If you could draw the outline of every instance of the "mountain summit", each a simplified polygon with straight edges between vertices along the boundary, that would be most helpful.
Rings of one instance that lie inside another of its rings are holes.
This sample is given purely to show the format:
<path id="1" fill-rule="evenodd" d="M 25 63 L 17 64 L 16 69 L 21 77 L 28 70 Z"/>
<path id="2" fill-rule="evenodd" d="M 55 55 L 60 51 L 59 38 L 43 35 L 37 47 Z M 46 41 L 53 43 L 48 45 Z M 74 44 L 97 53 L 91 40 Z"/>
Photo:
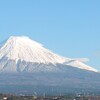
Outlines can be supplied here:
<path id="1" fill-rule="evenodd" d="M 73 59 L 60 56 L 43 47 L 43 45 L 32 40 L 28 37 L 24 36 L 18 37 L 20 36 L 11 36 L 4 44 L 0 49 L 0 72 L 29 72 L 46 71 L 61 71 L 62 68 L 63 70 L 63 65 L 61 69 L 60 67 L 59 69 L 58 64 L 72 66 L 70 67 L 74 67 L 86 70 L 97 72 L 97 70 L 83 63 L 78 60 Z"/>
<path id="2" fill-rule="evenodd" d="M 34 41 L 29 38 L 24 36 L 20 37 L 15 36 L 11 36 L 7 41 L 3 47 L 1 48 L 0 53 L 1 51 L 0 56 L 1 58 L 5 56 L 9 59 L 18 61 L 19 60 L 23 61 L 23 60 L 27 62 L 43 63 L 59 63 L 57 62 L 62 63 L 66 61 L 67 61 L 67 57 L 66 59 L 55 54 L 48 50 L 44 48 L 43 48 L 42 44 L 40 44 Z"/>

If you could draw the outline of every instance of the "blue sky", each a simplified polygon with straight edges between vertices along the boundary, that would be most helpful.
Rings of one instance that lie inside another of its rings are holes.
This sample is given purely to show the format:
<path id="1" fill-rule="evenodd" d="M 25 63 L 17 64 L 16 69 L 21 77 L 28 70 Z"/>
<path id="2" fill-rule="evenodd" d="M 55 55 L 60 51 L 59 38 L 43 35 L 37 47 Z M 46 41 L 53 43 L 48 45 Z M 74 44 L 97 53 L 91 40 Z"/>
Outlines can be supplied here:
<path id="1" fill-rule="evenodd" d="M 90 59 L 90 61 L 86 63 L 100 70 L 100 20 L 100 0 L 0 0 L 0 42 L 1 42 L 9 37 L 9 36 L 14 35 L 19 35 L 17 36 L 24 35 L 28 36 L 31 38 L 43 44 L 46 48 L 50 49 L 60 55 L 73 58 L 77 58 L 86 57 Z"/>

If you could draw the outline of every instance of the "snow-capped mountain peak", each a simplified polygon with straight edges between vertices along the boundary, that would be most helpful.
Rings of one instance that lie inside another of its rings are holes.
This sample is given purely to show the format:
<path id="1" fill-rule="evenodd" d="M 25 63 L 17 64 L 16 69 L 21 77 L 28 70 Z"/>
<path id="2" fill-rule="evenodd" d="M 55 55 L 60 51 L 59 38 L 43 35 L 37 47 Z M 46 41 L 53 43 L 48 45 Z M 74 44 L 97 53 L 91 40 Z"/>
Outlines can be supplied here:
<path id="1" fill-rule="evenodd" d="M 15 60 L 19 60 L 17 59 L 23 60 L 28 62 L 32 62 L 45 63 L 59 63 L 57 62 L 61 63 L 66 62 L 64 61 L 69 60 L 71 59 L 67 58 L 66 59 L 55 54 L 48 50 L 44 48 L 42 44 L 36 42 L 25 36 L 20 37 L 16 36 L 11 36 L 2 48 L 1 47 L 0 54 L 0 58 L 2 58 L 4 56 L 8 57 L 10 59 Z"/>
<path id="2" fill-rule="evenodd" d="M 78 68 L 87 70 L 97 72 L 97 70 L 89 66 L 88 66 L 81 62 L 77 60 L 73 59 L 60 56 L 43 47 L 43 45 L 37 42 L 36 42 L 25 36 L 11 36 L 7 41 L 0 49 L 0 70 L 5 70 L 9 71 L 9 67 L 6 66 L 10 66 L 10 70 L 13 71 L 26 71 L 27 68 L 27 72 L 30 68 L 31 65 L 31 71 L 35 71 L 36 69 L 40 71 L 42 67 L 42 71 L 48 70 L 53 71 L 56 69 L 58 69 L 57 64 L 61 64 L 63 65 L 70 66 Z M 53 67 L 51 69 L 50 65 L 49 67 L 45 66 L 47 67 L 43 67 L 48 64 L 52 64 Z M 34 67 L 33 65 L 34 63 Z M 35 65 L 36 64 L 38 65 Z M 14 67 L 11 67 L 12 66 Z"/>

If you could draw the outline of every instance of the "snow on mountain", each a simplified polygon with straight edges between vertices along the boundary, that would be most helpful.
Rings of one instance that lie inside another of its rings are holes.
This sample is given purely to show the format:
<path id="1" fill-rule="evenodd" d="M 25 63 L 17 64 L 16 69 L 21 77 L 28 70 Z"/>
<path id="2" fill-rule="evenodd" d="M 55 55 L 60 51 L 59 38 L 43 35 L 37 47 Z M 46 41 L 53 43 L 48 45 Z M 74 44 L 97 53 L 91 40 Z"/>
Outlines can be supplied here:
<path id="1" fill-rule="evenodd" d="M 1 47 L 0 54 L 0 58 L 4 57 L 5 56 L 9 58 L 9 59 L 16 60 L 16 61 L 20 59 L 20 60 L 24 60 L 28 62 L 32 62 L 45 63 L 59 63 L 57 62 L 62 63 L 66 61 L 67 60 L 71 60 L 68 58 L 63 58 L 59 56 L 44 48 L 43 48 L 42 44 L 40 44 L 32 40 L 27 37 L 23 36 L 24 37 L 16 37 L 12 36 L 12 38 L 11 36 L 2 48 Z"/>
<path id="2" fill-rule="evenodd" d="M 22 70 L 25 70 L 31 66 L 33 66 L 28 64 L 30 63 L 34 64 L 36 63 L 41 64 L 42 68 L 43 68 L 43 64 L 52 64 L 53 68 L 57 68 L 56 64 L 69 65 L 73 67 L 74 67 L 87 70 L 97 72 L 97 70 L 91 67 L 86 65 L 78 60 L 73 59 L 64 57 L 62 57 L 58 55 L 43 47 L 43 45 L 34 41 L 29 38 L 25 36 L 17 37 L 19 36 L 11 36 L 7 41 L 0 49 L 0 70 L 6 69 L 9 70 L 10 68 L 11 67 L 7 67 L 8 65 L 11 66 L 12 64 L 11 64 L 12 62 L 11 61 L 15 61 L 15 63 L 13 63 L 13 68 L 12 66 L 11 69 L 12 71 L 17 69 L 18 71 L 19 65 L 24 69 Z M 21 62 L 24 62 L 22 61 L 26 62 L 22 65 L 21 66 Z M 44 70 L 47 68 L 45 67 L 46 68 L 42 70 Z M 50 67 L 49 68 L 51 71 Z M 36 67 L 38 67 L 37 65 Z M 10 61 L 10 64 L 9 62 Z M 40 68 L 40 65 L 39 66 Z"/>

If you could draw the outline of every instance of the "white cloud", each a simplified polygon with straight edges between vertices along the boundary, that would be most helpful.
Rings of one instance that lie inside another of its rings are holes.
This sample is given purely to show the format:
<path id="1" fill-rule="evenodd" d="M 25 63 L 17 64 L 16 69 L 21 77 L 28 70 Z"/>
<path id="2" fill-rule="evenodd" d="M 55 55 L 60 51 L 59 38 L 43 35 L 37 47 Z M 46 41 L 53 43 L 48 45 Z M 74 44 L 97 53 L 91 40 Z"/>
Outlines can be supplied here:
<path id="1" fill-rule="evenodd" d="M 75 58 L 75 60 L 77 60 L 81 62 L 88 62 L 89 60 L 89 58 Z"/>

